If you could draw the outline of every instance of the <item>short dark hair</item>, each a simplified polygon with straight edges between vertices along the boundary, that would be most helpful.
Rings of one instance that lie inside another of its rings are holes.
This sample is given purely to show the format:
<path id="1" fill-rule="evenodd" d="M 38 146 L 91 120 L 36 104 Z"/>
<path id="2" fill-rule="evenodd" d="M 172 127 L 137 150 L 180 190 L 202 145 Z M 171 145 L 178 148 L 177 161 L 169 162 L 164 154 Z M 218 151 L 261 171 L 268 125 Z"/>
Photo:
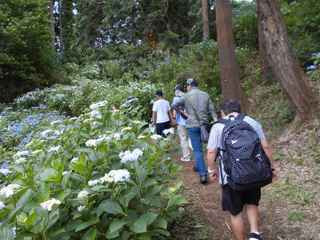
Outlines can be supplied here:
<path id="1" fill-rule="evenodd" d="M 155 95 L 159 97 L 162 97 L 163 95 L 163 94 L 162 90 L 157 90 Z"/>
<path id="2" fill-rule="evenodd" d="M 225 114 L 227 115 L 233 112 L 241 113 L 241 106 L 239 101 L 238 100 L 234 100 L 232 99 L 230 100 L 226 100 L 222 103 L 221 108 L 221 109 L 224 113 Z"/>
<path id="3" fill-rule="evenodd" d="M 192 78 L 188 78 L 186 81 L 187 85 L 194 87 L 197 87 L 198 86 L 198 82 L 194 79 Z"/>
<path id="4" fill-rule="evenodd" d="M 183 91 L 183 88 L 181 84 L 177 84 L 175 87 L 175 90 Z"/>

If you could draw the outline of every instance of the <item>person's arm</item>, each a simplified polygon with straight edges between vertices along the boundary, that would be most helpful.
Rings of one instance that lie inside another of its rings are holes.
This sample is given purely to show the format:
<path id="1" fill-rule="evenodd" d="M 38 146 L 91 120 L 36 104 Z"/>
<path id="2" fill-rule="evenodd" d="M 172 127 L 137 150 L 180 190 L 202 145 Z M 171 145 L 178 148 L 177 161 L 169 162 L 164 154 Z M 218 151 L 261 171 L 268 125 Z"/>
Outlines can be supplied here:
<path id="1" fill-rule="evenodd" d="M 207 151 L 207 157 L 208 171 L 211 172 L 209 171 L 213 172 L 211 174 L 209 173 L 209 176 L 213 178 L 217 177 L 216 176 L 216 161 L 215 161 L 217 157 L 218 153 L 218 149 L 210 149 L 210 147 Z"/>
<path id="2" fill-rule="evenodd" d="M 214 122 L 218 120 L 215 110 L 213 103 L 209 97 L 209 107 L 208 105 L 209 109 L 209 113 L 211 114 L 212 118 L 214 121 Z"/>
<path id="3" fill-rule="evenodd" d="M 157 119 L 157 112 L 153 111 L 152 114 L 152 124 L 154 124 L 155 126 Z"/>
<path id="4" fill-rule="evenodd" d="M 153 105 L 152 112 L 152 116 L 151 121 L 153 125 L 155 125 L 157 120 L 157 106 L 155 102 Z"/>
<path id="5" fill-rule="evenodd" d="M 261 145 L 265 153 L 270 161 L 271 167 L 273 170 L 273 174 L 275 178 L 276 176 L 276 172 L 277 172 L 275 167 L 274 164 L 272 153 L 272 148 L 269 144 L 266 138 L 263 130 L 261 124 L 257 124 L 255 129 L 259 136 L 261 143 Z"/>
<path id="6" fill-rule="evenodd" d="M 211 129 L 207 147 L 207 160 L 209 176 L 210 176 L 211 180 L 215 180 L 216 176 L 217 178 L 217 173 L 216 168 L 217 170 L 216 163 L 216 159 L 218 155 L 219 151 L 219 146 L 221 141 L 221 137 L 223 128 L 223 125 L 222 127 L 215 124 Z"/>
<path id="7" fill-rule="evenodd" d="M 172 104 L 172 108 L 174 108 L 174 109 L 178 108 L 182 106 L 184 106 L 185 102 L 185 97 L 184 96 L 174 99 L 173 103 Z"/>
<path id="8" fill-rule="evenodd" d="M 277 175 L 277 170 L 274 163 L 272 155 L 273 155 L 272 147 L 271 147 L 266 139 L 262 139 L 264 140 L 261 140 L 261 144 L 264 151 L 268 158 L 269 158 L 274 177 L 278 176 Z"/>
<path id="9" fill-rule="evenodd" d="M 271 162 L 272 160 L 272 149 L 267 140 L 266 139 L 262 139 L 264 140 L 261 140 L 261 144 L 263 148 L 263 149 L 267 156 L 270 160 Z"/>
<path id="10" fill-rule="evenodd" d="M 173 120 L 173 116 L 171 110 L 168 111 L 169 121 L 172 122 Z"/>
<path id="11" fill-rule="evenodd" d="M 175 118 L 176 118 L 176 113 L 175 109 L 172 109 L 172 117 Z"/>
<path id="12" fill-rule="evenodd" d="M 172 122 L 173 120 L 172 110 L 168 101 L 168 111 L 169 121 Z"/>

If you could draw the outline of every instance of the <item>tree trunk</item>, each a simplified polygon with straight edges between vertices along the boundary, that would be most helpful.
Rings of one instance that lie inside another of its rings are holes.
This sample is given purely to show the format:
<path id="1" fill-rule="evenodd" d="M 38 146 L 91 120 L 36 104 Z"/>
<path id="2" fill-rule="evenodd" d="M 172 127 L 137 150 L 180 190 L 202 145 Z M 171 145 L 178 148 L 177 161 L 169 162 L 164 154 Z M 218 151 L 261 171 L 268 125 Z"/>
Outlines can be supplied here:
<path id="1" fill-rule="evenodd" d="M 262 19 L 262 15 L 258 6 L 258 4 L 257 3 L 257 7 L 258 25 L 258 33 L 259 51 L 259 55 L 261 67 L 262 77 L 263 81 L 265 82 L 276 81 L 275 76 L 273 76 L 271 67 L 268 62 L 267 58 L 266 45 L 265 38 L 262 30 L 263 28 L 262 23 L 261 25 Z"/>
<path id="2" fill-rule="evenodd" d="M 48 4 L 49 18 L 50 30 L 52 41 L 52 47 L 54 50 L 55 46 L 55 19 L 53 13 L 53 4 L 54 4 L 53 0 L 48 0 Z"/>
<path id="3" fill-rule="evenodd" d="M 72 42 L 74 41 L 73 34 L 73 21 L 74 23 L 73 14 L 73 1 L 71 0 L 61 0 L 61 8 L 60 12 L 61 16 L 61 37 L 63 48 L 63 56 L 65 61 L 67 61 L 71 54 L 71 50 Z"/>
<path id="4" fill-rule="evenodd" d="M 216 0 L 216 20 L 217 34 L 219 53 L 220 77 L 223 99 L 232 99 L 239 100 L 241 103 L 242 109 L 246 109 L 247 105 L 247 101 L 241 88 L 240 79 L 240 72 L 239 67 L 236 60 L 234 38 L 233 40 L 232 23 L 232 8 L 229 0 Z"/>
<path id="5" fill-rule="evenodd" d="M 201 0 L 202 9 L 202 13 L 203 29 L 203 39 L 204 41 L 208 40 L 209 36 L 209 28 L 208 11 L 208 0 Z"/>
<path id="6" fill-rule="evenodd" d="M 309 81 L 292 52 L 289 46 L 287 31 L 281 15 L 280 8 L 277 0 L 257 0 L 260 16 L 260 21 L 262 33 L 264 36 L 267 60 L 272 69 L 274 75 L 280 82 L 283 88 L 296 108 L 298 116 L 302 120 L 306 120 L 310 118 L 315 110 L 313 107 L 317 107 L 317 101 L 309 85 Z"/>

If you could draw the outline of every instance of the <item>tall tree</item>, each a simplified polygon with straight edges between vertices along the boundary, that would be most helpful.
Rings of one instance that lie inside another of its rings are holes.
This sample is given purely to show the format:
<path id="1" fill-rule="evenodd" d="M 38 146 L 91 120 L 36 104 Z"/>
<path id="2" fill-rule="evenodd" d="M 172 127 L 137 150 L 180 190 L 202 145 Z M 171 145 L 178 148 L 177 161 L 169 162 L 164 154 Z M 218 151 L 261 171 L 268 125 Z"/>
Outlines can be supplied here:
<path id="1" fill-rule="evenodd" d="M 220 77 L 223 99 L 236 99 L 240 101 L 244 110 L 247 106 L 247 101 L 241 88 L 240 77 L 240 72 L 239 67 L 236 60 L 234 39 L 232 29 L 232 9 L 231 4 L 229 0 L 216 0 L 216 20 L 217 34 L 219 54 Z"/>
<path id="2" fill-rule="evenodd" d="M 262 78 L 264 81 L 268 81 L 272 79 L 275 80 L 275 76 L 273 76 L 271 67 L 269 63 L 268 64 L 267 56 L 265 39 L 265 35 L 263 34 L 262 13 L 260 12 L 260 8 L 257 7 L 258 27 L 258 35 L 259 51 L 260 65 L 261 63 Z"/>
<path id="3" fill-rule="evenodd" d="M 208 40 L 209 36 L 209 28 L 208 11 L 208 0 L 201 0 L 201 10 L 202 14 L 203 30 L 203 41 Z"/>
<path id="4" fill-rule="evenodd" d="M 60 22 L 61 37 L 62 47 L 64 60 L 67 61 L 71 54 L 71 48 L 74 40 L 73 33 L 73 25 L 74 21 L 73 14 L 73 1 L 71 0 L 60 0 L 61 4 L 60 15 L 61 13 L 61 24 Z"/>
<path id="5" fill-rule="evenodd" d="M 282 18 L 279 5 L 277 0 L 257 0 L 257 6 L 260 17 L 261 31 L 264 36 L 264 40 L 267 60 L 275 76 L 280 82 L 284 90 L 287 94 L 297 110 L 297 113 L 301 120 L 306 120 L 310 118 L 315 111 L 314 107 L 317 107 L 317 102 L 316 98 L 313 94 L 307 77 L 300 66 L 296 58 L 289 47 L 288 38 L 286 27 Z"/>
<path id="6" fill-rule="evenodd" d="M 103 22 L 106 17 L 105 11 L 104 7 L 108 4 L 111 5 L 110 1 L 100 0 L 77 0 L 77 9 L 79 13 L 77 17 L 77 32 L 79 36 L 79 42 L 82 47 L 96 47 L 96 45 L 101 45 L 101 38 Z M 107 36 L 109 34 L 106 32 Z M 99 38 L 99 41 L 96 40 Z"/>
<path id="7" fill-rule="evenodd" d="M 52 40 L 52 48 L 54 48 L 55 44 L 55 20 L 53 12 L 54 10 L 54 1 L 52 0 L 48 0 L 48 4 L 49 18 L 50 29 Z"/>

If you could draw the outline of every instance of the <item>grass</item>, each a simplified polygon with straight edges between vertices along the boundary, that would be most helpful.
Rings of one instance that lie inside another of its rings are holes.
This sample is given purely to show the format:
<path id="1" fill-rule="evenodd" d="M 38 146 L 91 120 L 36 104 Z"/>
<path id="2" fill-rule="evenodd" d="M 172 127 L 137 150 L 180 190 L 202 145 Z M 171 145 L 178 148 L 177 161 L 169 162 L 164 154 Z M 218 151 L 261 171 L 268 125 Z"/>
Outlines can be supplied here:
<path id="1" fill-rule="evenodd" d="M 307 206 L 313 203 L 315 199 L 315 193 L 308 191 L 307 191 L 301 186 L 294 184 L 290 183 L 288 179 L 285 180 L 274 184 L 272 192 L 275 197 L 293 203 L 303 206 Z"/>
<path id="2" fill-rule="evenodd" d="M 302 212 L 298 211 L 292 211 L 290 212 L 289 212 L 288 216 L 288 220 L 292 222 L 300 222 L 304 220 L 305 216 L 306 215 Z"/>

